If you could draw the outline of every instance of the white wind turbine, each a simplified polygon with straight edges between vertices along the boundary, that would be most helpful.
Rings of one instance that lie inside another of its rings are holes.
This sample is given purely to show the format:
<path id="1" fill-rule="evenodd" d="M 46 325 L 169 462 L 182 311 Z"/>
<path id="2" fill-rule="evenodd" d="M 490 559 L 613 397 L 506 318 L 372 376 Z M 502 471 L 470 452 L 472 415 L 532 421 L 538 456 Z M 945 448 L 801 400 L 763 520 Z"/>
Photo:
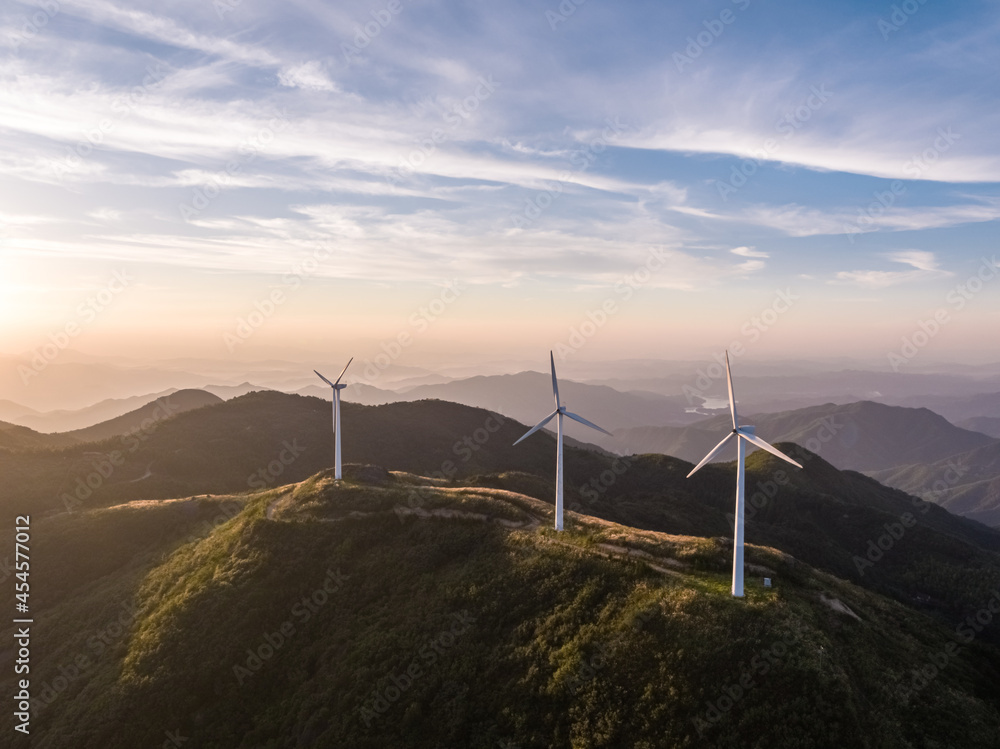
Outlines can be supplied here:
<path id="1" fill-rule="evenodd" d="M 746 443 L 767 451 L 802 469 L 800 464 L 755 435 L 755 426 L 739 426 L 728 355 L 728 350 L 726 354 L 729 402 L 733 425 L 732 432 L 728 435 L 688 474 L 688 478 L 719 455 L 734 436 L 738 446 L 737 471 L 737 484 L 734 542 L 732 584 L 732 596 L 737 597 L 744 597 L 744 555 L 745 463 Z"/>
<path id="2" fill-rule="evenodd" d="M 335 480 L 342 480 L 341 443 L 340 412 L 340 391 L 346 387 L 346 383 L 342 384 L 340 381 L 353 359 L 352 357 L 342 371 L 336 382 L 332 382 L 315 370 L 314 371 L 322 380 L 333 388 L 332 409 L 333 429 L 335 437 Z"/>
<path id="3" fill-rule="evenodd" d="M 552 352 L 550 350 L 550 360 L 553 394 L 555 401 L 556 409 L 514 443 L 516 445 L 546 425 L 558 415 L 557 426 L 556 488 L 555 517 L 555 528 L 558 532 L 563 530 L 563 417 L 565 416 L 603 433 L 613 436 L 605 430 L 576 414 L 569 412 L 560 403 L 559 393 Z"/>

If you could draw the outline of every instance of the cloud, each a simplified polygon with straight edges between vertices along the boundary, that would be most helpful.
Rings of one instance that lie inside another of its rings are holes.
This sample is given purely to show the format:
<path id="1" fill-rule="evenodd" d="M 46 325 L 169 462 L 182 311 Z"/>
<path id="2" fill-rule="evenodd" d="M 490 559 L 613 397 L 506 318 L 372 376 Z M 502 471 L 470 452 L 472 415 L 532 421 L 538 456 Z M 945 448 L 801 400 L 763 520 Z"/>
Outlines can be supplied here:
<path id="1" fill-rule="evenodd" d="M 881 231 L 917 231 L 927 229 L 952 227 L 970 223 L 986 222 L 1000 219 L 1000 198 L 984 197 L 973 198 L 974 202 L 962 204 L 909 207 L 897 207 L 886 209 L 876 218 L 867 218 L 864 224 L 858 223 L 858 208 L 816 208 L 793 203 L 781 205 L 756 204 L 726 212 L 688 205 L 672 206 L 673 211 L 715 221 L 737 224 L 741 223 L 765 227 L 792 237 L 867 233 Z"/>
<path id="2" fill-rule="evenodd" d="M 745 273 L 749 273 L 758 271 L 764 269 L 766 265 L 763 261 L 757 260 L 749 260 L 735 266 L 737 269 Z"/>
<path id="3" fill-rule="evenodd" d="M 912 270 L 897 271 L 871 270 L 841 271 L 836 274 L 836 282 L 849 283 L 869 288 L 883 288 L 899 284 L 918 281 L 933 277 L 948 276 L 952 274 L 941 269 L 933 253 L 919 250 L 903 250 L 885 254 L 885 258 L 892 262 L 910 266 Z"/>
<path id="4" fill-rule="evenodd" d="M 63 0 L 63 6 L 70 12 L 83 16 L 98 24 L 113 28 L 147 40 L 201 52 L 256 66 L 275 66 L 279 64 L 278 58 L 259 45 L 245 45 L 227 39 L 196 33 L 172 18 L 129 8 L 123 8 L 105 0 Z"/>
<path id="5" fill-rule="evenodd" d="M 769 254 L 759 251 L 758 251 L 751 247 L 742 246 L 730 250 L 731 253 L 744 257 L 765 259 L 769 258 Z"/>
<path id="6" fill-rule="evenodd" d="M 931 252 L 916 250 L 906 250 L 889 253 L 885 256 L 892 261 L 909 265 L 916 269 L 921 271 L 936 272 L 940 270 L 939 265 L 933 253 Z"/>
<path id="7" fill-rule="evenodd" d="M 317 61 L 311 61 L 297 66 L 285 68 L 279 72 L 278 78 L 281 85 L 293 88 L 298 88 L 315 91 L 338 91 L 336 84 L 328 78 L 321 64 Z"/>
<path id="8" fill-rule="evenodd" d="M 108 207 L 104 207 L 88 212 L 86 215 L 100 222 L 115 222 L 121 220 L 123 214 L 121 211 Z"/>

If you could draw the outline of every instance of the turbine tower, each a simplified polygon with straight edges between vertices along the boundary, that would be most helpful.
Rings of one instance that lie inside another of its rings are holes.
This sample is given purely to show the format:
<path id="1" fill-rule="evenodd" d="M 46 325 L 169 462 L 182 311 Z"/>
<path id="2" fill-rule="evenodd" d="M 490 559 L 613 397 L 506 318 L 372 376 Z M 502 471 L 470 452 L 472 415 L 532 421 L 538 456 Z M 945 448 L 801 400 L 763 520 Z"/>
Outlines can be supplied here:
<path id="1" fill-rule="evenodd" d="M 315 370 L 314 371 L 322 380 L 332 387 L 333 392 L 332 405 L 332 412 L 333 428 L 335 440 L 335 480 L 342 480 L 341 443 L 340 412 L 340 391 L 346 387 L 346 383 L 342 384 L 340 381 L 353 359 L 352 357 L 342 371 L 336 382 L 332 382 Z"/>
<path id="2" fill-rule="evenodd" d="M 803 468 L 800 464 L 755 435 L 755 428 L 751 426 L 739 426 L 729 360 L 727 350 L 726 355 L 729 402 L 733 426 L 732 431 L 688 474 L 688 478 L 720 454 L 729 442 L 735 437 L 738 445 L 737 470 L 737 484 L 732 581 L 732 596 L 737 597 L 744 597 L 744 526 L 745 504 L 745 465 L 746 443 L 767 451 L 799 468 Z"/>
<path id="3" fill-rule="evenodd" d="M 519 443 L 546 425 L 554 418 L 558 416 L 557 423 L 556 489 L 555 512 L 555 528 L 558 532 L 563 530 L 563 417 L 565 416 L 612 437 L 612 434 L 578 415 L 568 411 L 560 403 L 557 380 L 555 371 L 553 354 L 550 350 L 550 362 L 553 393 L 556 409 L 516 441 L 514 445 Z"/>

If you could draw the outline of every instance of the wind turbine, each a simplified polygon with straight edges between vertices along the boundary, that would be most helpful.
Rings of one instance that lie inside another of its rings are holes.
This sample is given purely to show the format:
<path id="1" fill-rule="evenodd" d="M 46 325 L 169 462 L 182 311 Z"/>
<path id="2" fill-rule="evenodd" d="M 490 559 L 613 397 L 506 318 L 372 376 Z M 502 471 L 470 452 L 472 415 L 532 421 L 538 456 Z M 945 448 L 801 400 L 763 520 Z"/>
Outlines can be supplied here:
<path id="1" fill-rule="evenodd" d="M 800 464 L 755 435 L 755 426 L 739 426 L 729 360 L 727 350 L 726 355 L 729 402 L 733 425 L 732 431 L 688 474 L 688 478 L 720 454 L 734 436 L 738 444 L 736 505 L 735 522 L 732 585 L 732 596 L 737 597 L 744 597 L 744 564 L 745 464 L 746 443 L 767 451 L 799 468 L 803 468 Z"/>
<path id="2" fill-rule="evenodd" d="M 553 354 L 550 350 L 550 363 L 553 393 L 556 409 L 514 443 L 516 445 L 546 425 L 554 418 L 558 416 L 557 425 L 556 489 L 555 516 L 555 528 L 558 532 L 563 530 L 563 417 L 565 416 L 610 436 L 614 435 L 578 415 L 568 411 L 560 403 L 557 380 L 555 371 Z"/>
<path id="3" fill-rule="evenodd" d="M 332 409 L 333 429 L 335 437 L 335 480 L 342 480 L 341 445 L 340 410 L 340 391 L 346 387 L 346 383 L 341 384 L 340 381 L 353 359 L 352 357 L 342 371 L 336 382 L 332 382 L 315 370 L 314 371 L 322 380 L 333 388 Z"/>

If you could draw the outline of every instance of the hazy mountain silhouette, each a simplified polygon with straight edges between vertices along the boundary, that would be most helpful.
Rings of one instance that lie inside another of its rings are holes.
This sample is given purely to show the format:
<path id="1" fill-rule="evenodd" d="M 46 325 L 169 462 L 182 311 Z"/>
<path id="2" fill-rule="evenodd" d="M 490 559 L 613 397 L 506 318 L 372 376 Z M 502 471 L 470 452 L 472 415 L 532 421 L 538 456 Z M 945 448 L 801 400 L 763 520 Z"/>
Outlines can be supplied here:
<path id="1" fill-rule="evenodd" d="M 550 374 L 534 372 L 522 372 L 509 375 L 477 376 L 443 383 L 414 386 L 394 392 L 363 385 L 352 385 L 344 391 L 344 397 L 354 402 L 369 404 L 427 399 L 438 399 L 488 409 L 532 425 L 554 409 Z M 684 396 L 666 396 L 651 392 L 623 392 L 607 386 L 580 383 L 560 377 L 560 392 L 563 403 L 571 410 L 586 411 L 586 417 L 608 430 L 655 424 L 686 424 L 704 417 L 686 412 L 691 407 Z M 581 429 L 578 436 L 583 437 L 587 430 Z M 318 391 L 309 389 L 310 393 L 319 395 Z"/>
<path id="2" fill-rule="evenodd" d="M 956 425 L 962 428 L 982 433 L 1000 439 L 1000 417 L 986 416 L 978 416 L 959 421 Z"/>
<path id="3" fill-rule="evenodd" d="M 980 393 L 965 395 L 937 395 L 911 396 L 900 401 L 900 405 L 913 406 L 920 406 L 929 408 L 955 423 L 978 417 L 987 417 L 1000 418 L 1000 392 Z"/>
<path id="4" fill-rule="evenodd" d="M 43 434 L 26 427 L 0 421 L 0 449 L 13 450 L 25 450 L 61 447 L 78 443 L 77 439 L 57 434 Z"/>
<path id="5" fill-rule="evenodd" d="M 899 466 L 872 474 L 879 480 L 908 492 L 926 497 L 955 513 L 969 517 L 991 526 L 1000 526 L 1000 442 L 993 442 L 982 447 L 931 463 Z"/>
<path id="6" fill-rule="evenodd" d="M 159 397 L 139 408 L 117 417 L 85 428 L 64 432 L 63 436 L 70 437 L 80 442 L 95 442 L 120 436 L 147 428 L 170 417 L 190 410 L 220 403 L 222 398 L 200 389 L 177 390 L 167 395 Z"/>
<path id="7" fill-rule="evenodd" d="M 760 434 L 769 441 L 789 441 L 808 446 L 840 469 L 876 471 L 906 464 L 932 462 L 997 442 L 987 435 L 959 428 L 931 410 L 897 407 L 866 401 L 843 405 L 829 404 L 779 413 L 747 415 L 742 420 L 758 427 Z M 637 428 L 617 431 L 614 438 L 596 438 L 597 443 L 620 452 L 655 451 L 693 461 L 699 460 L 732 429 L 731 420 L 727 413 L 686 427 Z"/>

